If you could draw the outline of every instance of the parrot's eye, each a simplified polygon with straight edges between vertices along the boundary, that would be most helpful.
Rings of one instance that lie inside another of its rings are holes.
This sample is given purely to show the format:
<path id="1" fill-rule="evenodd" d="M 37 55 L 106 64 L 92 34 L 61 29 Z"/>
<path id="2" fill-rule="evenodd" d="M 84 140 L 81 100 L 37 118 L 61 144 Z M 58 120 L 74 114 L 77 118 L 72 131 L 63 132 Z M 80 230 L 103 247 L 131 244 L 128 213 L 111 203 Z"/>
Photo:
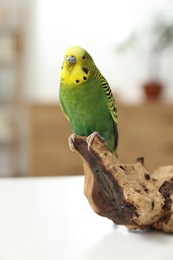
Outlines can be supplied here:
<path id="1" fill-rule="evenodd" d="M 83 61 L 86 57 L 84 56 L 82 57 Z"/>

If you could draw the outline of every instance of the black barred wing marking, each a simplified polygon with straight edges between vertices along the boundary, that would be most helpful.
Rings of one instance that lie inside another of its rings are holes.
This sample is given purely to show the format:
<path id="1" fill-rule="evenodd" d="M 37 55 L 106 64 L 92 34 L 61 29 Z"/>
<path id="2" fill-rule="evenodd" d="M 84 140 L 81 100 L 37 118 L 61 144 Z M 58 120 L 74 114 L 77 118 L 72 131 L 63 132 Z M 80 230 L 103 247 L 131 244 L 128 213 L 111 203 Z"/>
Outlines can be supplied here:
<path id="1" fill-rule="evenodd" d="M 98 73 L 97 75 L 100 79 L 101 84 L 108 99 L 108 103 L 111 114 L 113 119 L 116 124 L 118 124 L 118 120 L 117 111 L 115 100 L 110 87 L 108 83 L 105 78 L 100 74 L 102 73 Z"/>

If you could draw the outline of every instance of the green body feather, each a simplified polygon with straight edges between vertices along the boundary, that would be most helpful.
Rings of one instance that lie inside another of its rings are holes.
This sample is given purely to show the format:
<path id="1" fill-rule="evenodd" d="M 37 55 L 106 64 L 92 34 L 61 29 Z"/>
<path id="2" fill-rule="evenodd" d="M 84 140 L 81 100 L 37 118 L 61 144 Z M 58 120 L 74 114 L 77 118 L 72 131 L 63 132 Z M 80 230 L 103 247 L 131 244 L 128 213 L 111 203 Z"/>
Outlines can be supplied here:
<path id="1" fill-rule="evenodd" d="M 116 124 L 111 114 L 109 100 L 105 90 L 104 89 L 99 77 L 94 77 L 85 83 L 76 88 L 76 85 L 68 85 L 61 83 L 60 88 L 60 99 L 61 105 L 63 109 L 71 124 L 73 132 L 79 135 L 83 136 L 87 136 L 96 131 L 104 138 L 106 144 L 111 151 L 114 152 L 117 146 L 118 136 Z M 106 91 L 109 92 L 109 90 Z"/>

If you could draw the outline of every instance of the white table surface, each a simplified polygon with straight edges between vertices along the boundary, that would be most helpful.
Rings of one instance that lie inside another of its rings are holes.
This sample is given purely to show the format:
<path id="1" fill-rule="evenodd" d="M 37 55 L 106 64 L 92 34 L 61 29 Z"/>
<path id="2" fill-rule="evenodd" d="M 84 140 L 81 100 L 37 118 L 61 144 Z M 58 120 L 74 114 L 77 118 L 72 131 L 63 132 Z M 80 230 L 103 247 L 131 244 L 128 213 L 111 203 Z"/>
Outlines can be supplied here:
<path id="1" fill-rule="evenodd" d="M 89 206 L 88 202 L 83 194 L 83 184 L 84 180 L 81 175 L 80 177 L 63 177 L 41 178 L 5 179 L 0 179 L 0 260 L 74 260 L 125 260 L 129 259 L 138 260 L 173 260 L 173 235 L 163 233 L 158 231 L 130 232 L 126 229 L 121 227 L 116 227 L 110 220 L 96 215 Z"/>

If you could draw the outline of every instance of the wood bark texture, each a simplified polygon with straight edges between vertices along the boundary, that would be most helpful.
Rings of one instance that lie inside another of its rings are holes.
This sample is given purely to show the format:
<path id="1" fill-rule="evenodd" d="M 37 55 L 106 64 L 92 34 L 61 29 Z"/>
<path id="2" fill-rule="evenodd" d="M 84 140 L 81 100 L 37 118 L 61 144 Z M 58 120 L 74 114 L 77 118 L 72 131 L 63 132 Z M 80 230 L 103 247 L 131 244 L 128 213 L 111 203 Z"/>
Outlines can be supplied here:
<path id="1" fill-rule="evenodd" d="M 103 141 L 99 136 L 95 136 L 89 150 L 88 147 L 87 138 L 76 135 L 71 141 L 75 150 L 82 156 L 85 176 L 84 193 L 88 200 L 93 210 L 98 214 L 112 220 L 115 224 L 124 225 L 130 229 L 139 229 L 152 228 L 161 230 L 169 233 L 173 232 L 173 165 L 161 167 L 151 174 L 145 166 L 143 158 L 138 158 L 135 163 L 123 164 L 108 150 Z"/>

